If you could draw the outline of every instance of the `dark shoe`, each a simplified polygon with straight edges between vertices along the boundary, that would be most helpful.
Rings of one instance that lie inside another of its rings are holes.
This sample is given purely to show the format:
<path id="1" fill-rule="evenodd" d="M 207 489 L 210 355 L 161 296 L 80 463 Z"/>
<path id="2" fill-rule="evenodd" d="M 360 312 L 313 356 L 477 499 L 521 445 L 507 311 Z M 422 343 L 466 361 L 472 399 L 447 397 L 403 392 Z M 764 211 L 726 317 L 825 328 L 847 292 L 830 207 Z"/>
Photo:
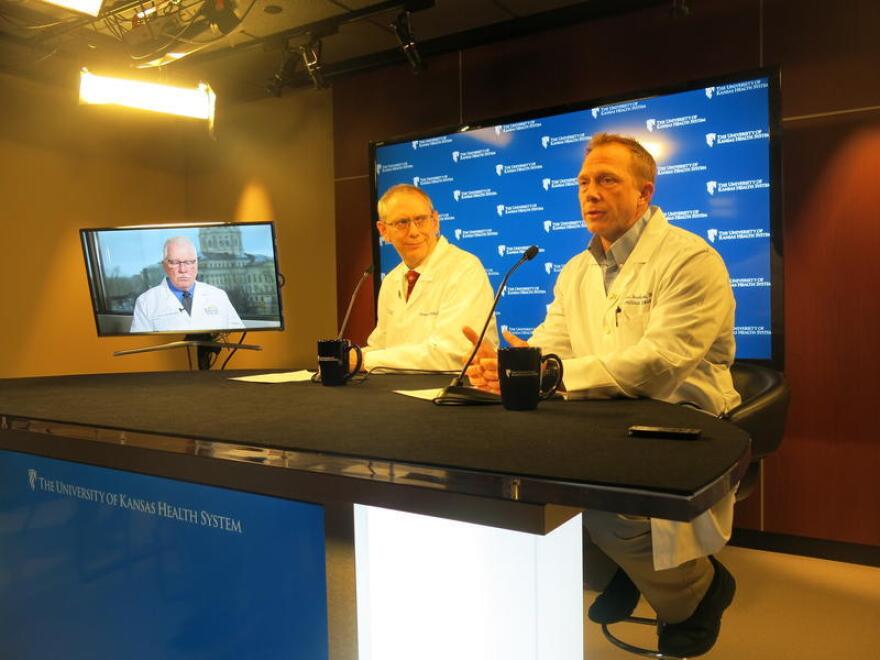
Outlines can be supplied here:
<path id="1" fill-rule="evenodd" d="M 704 654 L 710 650 L 717 640 L 720 629 L 722 613 L 732 602 L 736 588 L 735 580 L 726 568 L 712 556 L 708 557 L 715 568 L 715 574 L 708 590 L 692 615 L 683 622 L 663 625 L 659 634 L 659 650 L 664 654 L 687 658 Z"/>
<path id="2" fill-rule="evenodd" d="M 595 623 L 604 624 L 612 624 L 628 618 L 633 612 L 640 598 L 640 594 L 637 588 L 626 573 L 619 568 L 606 588 L 595 600 L 588 610 L 589 619 Z"/>

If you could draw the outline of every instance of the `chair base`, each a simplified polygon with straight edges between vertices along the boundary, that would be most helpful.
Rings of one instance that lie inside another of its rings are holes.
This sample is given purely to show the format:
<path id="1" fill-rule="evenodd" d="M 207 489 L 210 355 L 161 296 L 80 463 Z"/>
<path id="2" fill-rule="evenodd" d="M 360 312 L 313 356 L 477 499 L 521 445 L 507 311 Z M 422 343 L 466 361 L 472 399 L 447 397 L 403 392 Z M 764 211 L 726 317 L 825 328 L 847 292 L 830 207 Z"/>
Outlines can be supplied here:
<path id="1" fill-rule="evenodd" d="M 630 653 L 644 657 L 660 660 L 686 660 L 686 658 L 665 654 L 657 650 L 648 649 L 629 644 L 620 639 L 610 632 L 608 624 L 601 624 L 602 630 L 607 640 L 619 648 Z M 659 631 L 663 624 L 657 620 L 652 618 L 638 617 L 630 616 L 619 623 L 632 623 L 656 626 Z"/>

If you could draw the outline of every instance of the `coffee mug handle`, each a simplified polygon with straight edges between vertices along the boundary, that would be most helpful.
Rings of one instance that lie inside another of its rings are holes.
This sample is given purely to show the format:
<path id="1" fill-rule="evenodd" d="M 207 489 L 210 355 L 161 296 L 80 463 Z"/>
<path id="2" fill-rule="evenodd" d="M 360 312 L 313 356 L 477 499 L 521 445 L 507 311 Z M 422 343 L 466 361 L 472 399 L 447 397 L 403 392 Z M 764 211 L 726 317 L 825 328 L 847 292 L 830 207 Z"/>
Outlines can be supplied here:
<path id="1" fill-rule="evenodd" d="M 545 362 L 551 361 L 555 363 L 557 367 L 557 375 L 551 388 L 547 391 L 541 390 L 540 397 L 541 400 L 545 400 L 553 396 L 562 382 L 563 378 L 563 366 L 562 361 L 556 354 L 547 354 L 541 359 L 542 367 L 542 376 L 541 380 L 543 386 L 543 366 Z"/>
<path id="2" fill-rule="evenodd" d="M 355 344 L 350 344 L 348 349 L 345 354 L 346 366 L 349 364 L 349 355 L 350 351 L 355 350 L 357 357 L 357 361 L 354 369 L 346 374 L 345 379 L 346 381 L 360 371 L 363 363 L 363 356 L 361 348 Z"/>

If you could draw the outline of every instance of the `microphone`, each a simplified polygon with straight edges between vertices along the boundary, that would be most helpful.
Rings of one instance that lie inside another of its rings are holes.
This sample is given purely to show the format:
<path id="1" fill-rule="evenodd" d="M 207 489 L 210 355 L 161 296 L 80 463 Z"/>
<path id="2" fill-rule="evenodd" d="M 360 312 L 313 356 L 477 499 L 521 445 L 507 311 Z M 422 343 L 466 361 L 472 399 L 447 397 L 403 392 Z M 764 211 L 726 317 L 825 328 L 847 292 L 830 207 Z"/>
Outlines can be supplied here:
<path id="1" fill-rule="evenodd" d="M 494 312 L 510 277 L 522 264 L 533 259 L 539 252 L 539 248 L 533 245 L 524 252 L 522 256 L 508 271 L 500 284 L 485 323 L 471 354 L 460 372 L 451 382 L 433 401 L 438 405 L 459 405 L 500 403 L 500 399 L 497 395 L 480 390 L 473 387 L 462 385 L 466 371 L 470 365 L 479 349 L 490 322 L 494 317 Z"/>
<path id="2" fill-rule="evenodd" d="M 348 323 L 351 312 L 358 293 L 365 280 L 374 272 L 374 267 L 371 263 L 364 271 L 355 288 L 350 300 L 347 310 L 336 339 L 338 340 L 342 338 Z"/>

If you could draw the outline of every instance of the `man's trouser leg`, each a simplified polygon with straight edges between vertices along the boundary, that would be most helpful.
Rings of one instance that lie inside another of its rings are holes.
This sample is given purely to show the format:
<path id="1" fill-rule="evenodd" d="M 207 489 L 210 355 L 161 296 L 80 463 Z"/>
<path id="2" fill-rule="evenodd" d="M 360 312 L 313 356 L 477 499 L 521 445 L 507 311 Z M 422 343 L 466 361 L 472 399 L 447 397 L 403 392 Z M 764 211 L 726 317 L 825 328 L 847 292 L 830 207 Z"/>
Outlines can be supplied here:
<path id="1" fill-rule="evenodd" d="M 712 581 L 714 570 L 707 557 L 701 557 L 670 569 L 655 571 L 653 565 L 650 519 L 643 517 L 636 517 L 597 511 L 586 511 L 583 515 L 585 530 L 585 571 L 588 571 L 587 536 L 601 552 L 623 569 L 656 612 L 660 620 L 666 623 L 677 623 L 689 618 L 706 593 Z M 598 569 L 596 574 L 591 573 L 589 577 L 603 579 L 608 567 Z M 598 556 L 601 563 L 601 556 L 590 549 L 590 557 Z M 611 576 L 607 576 L 606 587 Z"/>

